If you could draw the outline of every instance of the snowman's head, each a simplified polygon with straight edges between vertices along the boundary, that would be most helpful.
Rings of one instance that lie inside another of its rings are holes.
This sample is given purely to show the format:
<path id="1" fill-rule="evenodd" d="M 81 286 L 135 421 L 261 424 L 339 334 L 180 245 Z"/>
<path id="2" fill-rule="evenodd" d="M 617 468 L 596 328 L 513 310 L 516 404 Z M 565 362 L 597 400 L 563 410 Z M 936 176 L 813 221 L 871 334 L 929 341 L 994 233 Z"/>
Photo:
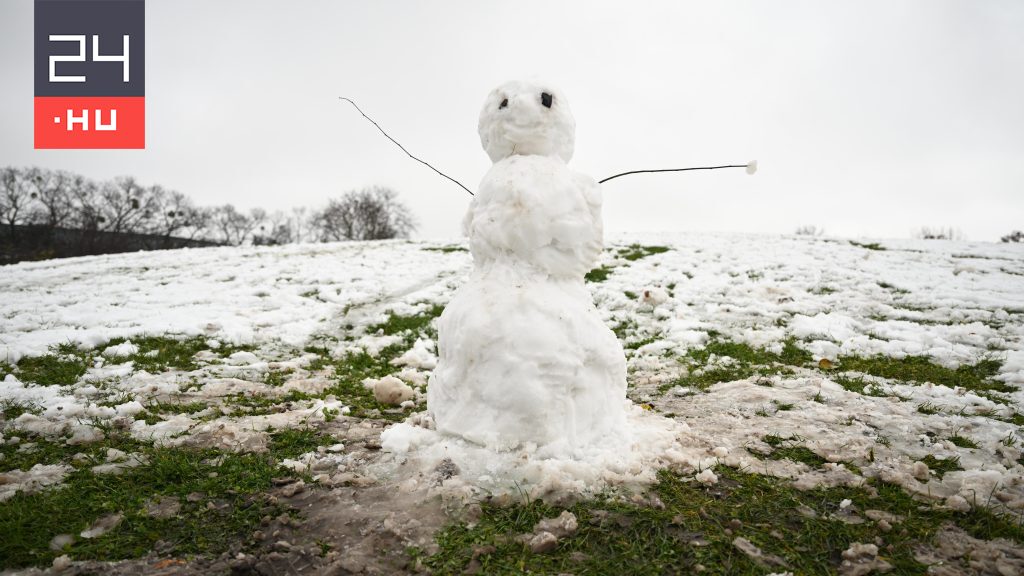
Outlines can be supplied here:
<path id="1" fill-rule="evenodd" d="M 497 162 L 513 155 L 531 155 L 558 156 L 568 163 L 574 152 L 575 122 L 567 101 L 562 92 L 545 83 L 526 81 L 511 81 L 500 86 L 489 94 L 480 115 L 478 129 L 482 145 L 492 161 Z"/>

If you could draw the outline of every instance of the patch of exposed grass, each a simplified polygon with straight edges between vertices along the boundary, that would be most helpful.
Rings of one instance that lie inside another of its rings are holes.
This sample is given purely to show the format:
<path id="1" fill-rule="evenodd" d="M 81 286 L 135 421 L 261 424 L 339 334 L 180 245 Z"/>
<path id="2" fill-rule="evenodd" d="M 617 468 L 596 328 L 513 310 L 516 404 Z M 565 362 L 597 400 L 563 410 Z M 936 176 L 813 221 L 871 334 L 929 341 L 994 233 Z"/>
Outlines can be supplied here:
<path id="1" fill-rule="evenodd" d="M 406 316 L 390 313 L 385 321 L 369 327 L 368 332 L 372 334 L 378 331 L 384 335 L 391 335 L 412 334 L 409 339 L 410 344 L 422 333 L 428 332 L 432 321 L 443 313 L 444 306 L 440 304 L 433 304 L 421 314 Z"/>
<path id="2" fill-rule="evenodd" d="M 209 403 L 196 401 L 188 403 L 176 403 L 162 402 L 152 403 L 146 406 L 147 409 L 157 413 L 182 414 L 192 414 L 200 412 L 210 407 Z"/>
<path id="3" fill-rule="evenodd" d="M 947 439 L 956 446 L 962 448 L 976 449 L 980 447 L 975 441 L 967 437 L 955 433 Z"/>
<path id="4" fill-rule="evenodd" d="M 951 388 L 958 386 L 976 392 L 1014 392 L 1017 388 L 991 378 L 999 373 L 1002 362 L 991 358 L 982 360 L 973 365 L 963 365 L 954 370 L 943 367 L 930 361 L 927 357 L 913 356 L 900 359 L 883 356 L 865 357 L 841 357 L 840 362 L 840 369 L 847 371 L 855 371 L 902 382 L 917 383 L 929 382 L 947 386 Z"/>
<path id="5" fill-rule="evenodd" d="M 148 464 L 126 470 L 121 476 L 93 474 L 87 467 L 79 467 L 66 477 L 65 485 L 29 495 L 19 494 L 0 504 L 0 555 L 6 567 L 48 566 L 54 557 L 66 553 L 78 560 L 112 560 L 141 557 L 153 550 L 158 540 L 165 542 L 161 552 L 176 556 L 195 554 L 217 554 L 246 539 L 259 524 L 262 516 L 280 514 L 283 509 L 268 503 L 264 494 L 272 485 L 272 478 L 290 473 L 276 464 L 280 454 L 241 454 L 211 450 L 145 447 L 142 452 Z M 112 531 L 98 538 L 82 540 L 77 535 L 99 517 L 121 512 L 125 519 Z M 174 498 L 181 503 L 180 513 L 160 520 L 144 513 L 147 501 L 160 496 Z M 58 551 L 49 550 L 49 541 L 57 534 L 73 534 L 76 542 Z M 193 502 L 185 497 L 192 494 Z"/>
<path id="6" fill-rule="evenodd" d="M 42 356 L 21 358 L 16 365 L 15 376 L 23 382 L 41 385 L 71 385 L 77 382 L 91 365 L 95 352 L 81 350 L 72 344 L 61 344 L 50 349 L 50 353 Z"/>
<path id="7" fill-rule="evenodd" d="M 693 387 L 704 390 L 713 384 L 743 379 L 756 375 L 769 376 L 767 375 L 791 373 L 790 366 L 803 366 L 814 360 L 811 354 L 799 348 L 793 340 L 786 340 L 780 353 L 755 348 L 743 343 L 733 342 L 715 338 L 702 348 L 689 350 L 685 359 L 694 367 L 687 375 L 662 385 L 659 389 L 663 392 L 677 385 Z M 712 356 L 730 359 L 725 363 L 711 363 Z"/>
<path id="8" fill-rule="evenodd" d="M 443 253 L 464 252 L 470 251 L 464 247 L 456 245 L 445 245 L 447 246 L 431 247 L 425 247 L 421 249 L 428 251 L 439 252 Z"/>
<path id="9" fill-rule="evenodd" d="M 152 373 L 156 373 L 172 370 L 190 371 L 198 369 L 199 365 L 194 358 L 197 353 L 210 349 L 207 339 L 200 337 L 178 339 L 170 336 L 138 336 L 130 338 L 116 338 L 107 343 L 106 346 L 117 345 L 129 340 L 138 348 L 138 352 L 118 361 L 131 360 L 136 368 Z M 244 345 L 240 346 L 221 344 L 214 352 L 223 358 L 239 351 L 253 350 L 252 346 Z"/>
<path id="10" fill-rule="evenodd" d="M 634 243 L 626 247 L 620 248 L 617 251 L 618 257 L 631 261 L 635 261 L 648 256 L 667 252 L 671 249 L 666 246 L 659 246 L 657 245 L 647 246 Z"/>
<path id="11" fill-rule="evenodd" d="M 851 240 L 850 239 L 849 243 L 854 246 L 860 247 L 865 249 L 877 251 L 884 251 L 887 249 L 880 244 L 876 242 L 868 243 L 862 243 Z"/>
<path id="12" fill-rule="evenodd" d="M 286 429 L 271 434 L 271 452 L 275 457 L 280 459 L 289 458 L 293 459 L 301 455 L 315 450 L 320 446 L 326 446 L 336 443 L 335 439 L 330 436 L 321 434 L 315 430 L 307 429 Z"/>
<path id="13" fill-rule="evenodd" d="M 55 556 L 68 552 L 77 560 L 111 560 L 140 557 L 151 551 L 158 540 L 166 542 L 161 551 L 175 556 L 202 553 L 217 554 L 246 539 L 259 524 L 262 516 L 279 514 L 284 510 L 268 503 L 264 494 L 272 485 L 272 478 L 298 475 L 278 465 L 282 459 L 295 457 L 336 441 L 313 430 L 288 429 L 272 433 L 268 454 L 242 454 L 209 449 L 156 447 L 107 428 L 107 438 L 98 443 L 76 446 L 26 435 L 25 441 L 36 444 L 29 452 L 10 445 L 2 446 L 5 466 L 26 470 L 37 464 L 70 464 L 74 469 L 61 485 L 32 495 L 19 494 L 0 504 L 0 555 L 6 568 L 49 564 Z M 108 447 L 142 455 L 146 463 L 124 471 L 120 476 L 94 474 L 89 468 L 105 461 Z M 89 541 L 76 535 L 102 515 L 121 512 L 125 520 L 110 533 Z M 182 508 L 176 516 L 164 519 L 151 518 L 143 512 L 147 500 L 162 496 L 178 499 Z M 59 551 L 50 551 L 48 544 L 54 535 L 75 534 L 77 542 Z M 73 460 L 78 452 L 85 456 Z"/>
<path id="14" fill-rule="evenodd" d="M 142 449 L 149 445 L 136 440 L 125 434 L 115 434 L 109 428 L 105 428 L 106 438 L 99 442 L 81 445 L 67 445 L 63 439 L 49 440 L 31 433 L 12 429 L 5 431 L 5 436 L 22 438 L 20 443 L 0 445 L 0 452 L 3 456 L 0 469 L 5 470 L 19 470 L 26 471 L 38 464 L 50 465 L 61 464 L 72 464 L 72 457 L 80 453 L 85 456 L 84 464 L 95 465 L 105 462 L 107 449 L 114 448 L 128 453 Z"/>
<path id="15" fill-rule="evenodd" d="M 7 399 L 0 401 L 0 420 L 7 421 L 11 421 L 26 413 L 40 414 L 42 410 L 39 406 L 29 403 L 25 403 Z"/>
<path id="16" fill-rule="evenodd" d="M 803 463 L 814 469 L 819 468 L 828 461 L 809 449 L 798 444 L 803 439 L 799 437 L 783 438 L 776 435 L 769 434 L 763 438 L 764 442 L 774 449 L 767 457 L 772 460 L 778 460 L 785 459 Z"/>
<path id="17" fill-rule="evenodd" d="M 560 541 L 552 553 L 532 554 L 515 536 L 530 532 L 540 518 L 557 516 L 563 509 L 539 501 L 507 507 L 483 506 L 483 515 L 473 527 L 462 524 L 449 527 L 438 535 L 439 552 L 423 561 L 436 574 L 458 574 L 470 566 L 476 549 L 476 571 L 485 574 L 626 574 L 649 575 L 694 573 L 703 565 L 703 574 L 756 575 L 787 570 L 801 574 L 835 573 L 842 559 L 839 553 L 855 542 L 871 542 L 877 535 L 886 541 L 885 559 L 894 565 L 893 574 L 922 574 L 927 568 L 913 560 L 914 546 L 928 543 L 943 523 L 951 521 L 978 538 L 1004 537 L 1024 541 L 1024 531 L 1020 526 L 980 509 L 966 514 L 922 506 L 896 487 L 875 481 L 876 497 L 868 488 L 838 488 L 798 491 L 785 481 L 718 466 L 719 484 L 707 488 L 663 470 L 653 489 L 665 508 L 639 506 L 603 499 L 578 503 L 567 508 L 579 518 L 578 533 Z M 853 501 L 850 510 L 876 509 L 905 517 L 898 529 L 883 533 L 874 523 L 848 524 L 830 518 L 844 498 Z M 744 537 L 768 554 L 779 556 L 786 566 L 768 568 L 760 566 L 731 544 L 736 537 Z M 814 511 L 810 518 L 800 512 Z"/>
<path id="18" fill-rule="evenodd" d="M 598 283 L 607 280 L 609 273 L 614 269 L 606 266 L 601 266 L 591 270 L 585 274 L 585 281 Z"/>
<path id="19" fill-rule="evenodd" d="M 398 344 L 382 349 L 375 358 L 364 351 L 351 352 L 340 358 L 331 358 L 327 349 L 315 348 L 307 348 L 306 351 L 319 354 L 325 367 L 331 365 L 334 369 L 334 385 L 325 389 L 318 397 L 333 395 L 351 409 L 350 416 L 380 418 L 395 420 L 402 420 L 410 411 L 377 402 L 371 390 L 367 389 L 362 383 L 367 378 L 378 379 L 393 373 L 396 368 L 389 363 L 392 359 L 396 358 L 407 349 L 408 344 Z M 267 400 L 274 403 L 281 403 L 281 399 Z M 302 394 L 306 398 L 313 398 Z"/>
<path id="20" fill-rule="evenodd" d="M 265 384 L 275 387 L 279 387 L 285 384 L 289 380 L 289 375 L 293 373 L 293 369 L 287 369 L 283 370 L 269 370 L 264 376 L 263 380 Z"/>
<path id="21" fill-rule="evenodd" d="M 924 462 L 932 472 L 933 470 L 941 481 L 945 473 L 953 471 L 959 471 L 964 469 L 960 465 L 960 460 L 959 456 L 945 459 L 939 459 L 934 456 L 929 454 L 919 461 Z"/>

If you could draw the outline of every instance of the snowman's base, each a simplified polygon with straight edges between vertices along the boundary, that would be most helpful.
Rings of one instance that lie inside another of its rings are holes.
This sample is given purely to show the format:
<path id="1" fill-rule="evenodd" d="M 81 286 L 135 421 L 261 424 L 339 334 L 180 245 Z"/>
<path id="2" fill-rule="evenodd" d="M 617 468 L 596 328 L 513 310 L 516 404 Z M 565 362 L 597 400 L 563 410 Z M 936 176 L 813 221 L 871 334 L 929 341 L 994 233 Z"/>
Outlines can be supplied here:
<path id="1" fill-rule="evenodd" d="M 487 496 L 513 495 L 519 497 L 554 499 L 593 494 L 615 489 L 633 490 L 654 483 L 658 469 L 672 466 L 693 469 L 714 465 L 714 458 L 709 459 L 706 448 L 680 444 L 680 435 L 689 436 L 687 425 L 644 410 L 626 401 L 626 427 L 622 433 L 607 436 L 585 446 L 573 446 L 560 442 L 539 446 L 528 444 L 512 451 L 495 451 L 461 438 L 443 434 L 422 425 L 424 419 L 415 415 L 407 422 L 394 425 L 382 433 L 382 447 L 395 458 L 382 475 L 410 490 L 438 488 L 460 491 L 469 499 Z"/>

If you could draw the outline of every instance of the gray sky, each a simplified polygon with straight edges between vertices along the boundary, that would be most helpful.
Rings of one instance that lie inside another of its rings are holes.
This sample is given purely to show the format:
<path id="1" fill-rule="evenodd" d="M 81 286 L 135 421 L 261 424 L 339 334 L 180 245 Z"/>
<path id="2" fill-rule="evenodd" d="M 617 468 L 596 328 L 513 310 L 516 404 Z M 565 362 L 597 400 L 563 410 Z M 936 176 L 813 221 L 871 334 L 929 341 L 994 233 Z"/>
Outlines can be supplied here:
<path id="1" fill-rule="evenodd" d="M 692 2 L 417 1 L 147 0 L 147 148 L 143 151 L 32 150 L 32 0 L 1 0 L 0 11 L 0 165 L 38 165 L 75 171 L 99 179 L 128 175 L 182 191 L 201 204 L 234 203 L 241 207 L 287 208 L 299 204 L 315 206 L 347 190 L 377 183 L 395 188 L 420 219 L 420 238 L 456 237 L 469 198 L 464 191 L 406 157 L 336 95 L 350 96 L 406 147 L 474 190 L 490 164 L 476 134 L 477 115 L 487 93 L 506 79 L 543 77 L 565 90 L 578 122 L 574 169 L 601 178 L 624 170 L 759 161 L 761 170 L 752 178 L 741 170 L 627 177 L 605 184 L 605 218 L 607 230 L 711 230 L 791 233 L 797 225 L 814 224 L 840 236 L 905 237 L 921 226 L 955 226 L 973 240 L 994 240 L 1024 223 L 1024 1 L 1004 1 Z"/>

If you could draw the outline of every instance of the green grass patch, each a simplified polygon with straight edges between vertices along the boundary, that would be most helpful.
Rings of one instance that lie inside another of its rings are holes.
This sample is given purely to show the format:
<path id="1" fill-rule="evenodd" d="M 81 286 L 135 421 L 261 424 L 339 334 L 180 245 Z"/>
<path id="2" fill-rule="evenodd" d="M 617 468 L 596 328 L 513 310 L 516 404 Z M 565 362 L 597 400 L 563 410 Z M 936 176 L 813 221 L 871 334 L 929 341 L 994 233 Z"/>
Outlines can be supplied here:
<path id="1" fill-rule="evenodd" d="M 876 242 L 868 243 L 862 243 L 851 240 L 850 239 L 849 243 L 854 246 L 860 247 L 865 249 L 877 251 L 884 251 L 887 249 L 880 244 Z"/>
<path id="2" fill-rule="evenodd" d="M 394 406 L 378 403 L 372 392 L 362 385 L 362 381 L 367 378 L 378 379 L 393 373 L 396 368 L 389 363 L 407 349 L 408 343 L 398 344 L 382 349 L 375 358 L 364 351 L 351 352 L 340 358 L 332 358 L 326 348 L 307 348 L 306 351 L 320 354 L 324 367 L 329 366 L 334 368 L 334 385 L 324 390 L 318 397 L 333 395 L 351 409 L 349 416 L 365 418 L 382 418 L 395 421 L 405 418 L 412 410 L 401 410 Z M 307 399 L 312 396 L 301 395 Z M 278 403 L 282 400 L 273 400 Z"/>
<path id="3" fill-rule="evenodd" d="M 976 442 L 969 438 L 958 434 L 954 434 L 947 439 L 956 446 L 961 448 L 976 449 L 980 447 Z"/>
<path id="4" fill-rule="evenodd" d="M 927 465 L 930 470 L 935 472 L 941 481 L 945 473 L 953 471 L 959 471 L 964 469 L 960 465 L 960 460 L 959 456 L 943 459 L 939 459 L 930 454 L 919 460 Z"/>
<path id="5" fill-rule="evenodd" d="M 617 256 L 630 261 L 634 261 L 656 254 L 665 253 L 671 249 L 666 246 L 661 246 L 655 245 L 651 246 L 647 246 L 634 243 L 626 247 L 617 249 Z"/>
<path id="6" fill-rule="evenodd" d="M 609 273 L 614 269 L 606 266 L 601 266 L 591 270 L 584 275 L 585 281 L 598 283 L 607 280 Z"/>
<path id="7" fill-rule="evenodd" d="M 101 441 L 83 445 L 67 445 L 63 439 L 49 440 L 27 432 L 11 429 L 4 432 L 6 437 L 18 436 L 22 440 L 17 444 L 7 444 L 0 446 L 0 453 L 3 457 L 0 461 L 0 470 L 18 470 L 26 471 L 38 464 L 50 465 L 63 464 L 72 464 L 72 457 L 80 453 L 85 455 L 85 462 L 95 465 L 105 462 L 107 449 L 114 448 L 128 453 L 145 448 L 148 444 L 133 439 L 125 434 L 116 434 L 108 427 L 100 427 L 108 436 Z"/>
<path id="8" fill-rule="evenodd" d="M 448 246 L 432 247 L 425 247 L 421 249 L 428 251 L 445 253 L 462 252 L 468 252 L 469 250 L 464 247 L 456 245 L 446 245 Z"/>
<path id="9" fill-rule="evenodd" d="M 752 347 L 746 344 L 717 339 L 713 339 L 703 348 L 689 350 L 684 360 L 692 367 L 688 375 L 662 385 L 659 389 L 663 392 L 677 385 L 692 387 L 704 390 L 716 383 L 738 380 L 757 375 L 765 376 L 791 373 L 790 366 L 803 366 L 813 361 L 811 354 L 799 348 L 793 340 L 788 340 L 784 343 L 782 351 L 778 353 Z M 708 366 L 713 356 L 730 358 L 727 364 L 715 364 Z"/>
<path id="10" fill-rule="evenodd" d="M 282 430 L 271 434 L 271 452 L 277 459 L 289 458 L 293 459 L 303 454 L 314 451 L 321 446 L 328 446 L 337 442 L 333 437 L 319 433 L 315 430 L 295 428 Z"/>
<path id="11" fill-rule="evenodd" d="M 368 327 L 368 333 L 375 333 L 380 332 L 384 335 L 400 335 L 404 333 L 411 333 L 410 344 L 415 341 L 416 337 L 422 333 L 428 332 L 432 321 L 443 313 L 444 306 L 440 304 L 433 304 L 424 312 L 418 315 L 406 316 L 390 313 L 384 322 Z"/>
<path id="12" fill-rule="evenodd" d="M 112 432 L 104 441 L 78 447 L 31 437 L 36 447 L 30 452 L 9 451 L 10 446 L 3 446 L 5 467 L 29 468 L 35 464 L 68 464 L 74 467 L 63 485 L 29 495 L 21 493 L 0 504 L 0 554 L 5 568 L 49 565 L 54 557 L 66 552 L 77 560 L 114 560 L 140 557 L 152 551 L 158 540 L 165 542 L 161 552 L 175 556 L 198 554 L 218 554 L 247 539 L 265 515 L 278 515 L 285 510 L 266 501 L 265 493 L 272 485 L 272 478 L 297 475 L 278 463 L 335 442 L 333 438 L 311 430 L 289 429 L 272 433 L 268 454 L 242 454 L 211 449 L 155 447 Z M 125 470 L 121 476 L 93 474 L 90 467 L 104 462 L 108 447 L 141 454 L 147 463 Z M 111 513 L 124 513 L 124 521 L 111 532 L 97 539 L 79 539 L 78 534 L 98 518 Z M 161 496 L 175 498 L 182 504 L 178 515 L 162 519 L 147 516 L 144 511 L 147 501 Z M 74 534 L 76 542 L 60 551 L 50 551 L 49 542 L 57 534 Z M 72 462 L 72 456 L 81 451 L 86 459 Z"/>
<path id="13" fill-rule="evenodd" d="M 7 421 L 11 421 L 26 413 L 40 414 L 42 410 L 39 406 L 29 403 L 25 403 L 7 399 L 0 402 L 0 420 Z"/>
<path id="14" fill-rule="evenodd" d="M 767 457 L 772 460 L 779 460 L 786 459 L 795 462 L 801 462 L 807 465 L 813 469 L 820 468 L 828 461 L 807 448 L 798 444 L 803 439 L 799 437 L 787 438 L 783 438 L 776 435 L 769 434 L 763 438 L 764 442 L 774 449 Z"/>
<path id="15" fill-rule="evenodd" d="M 539 501 L 507 507 L 483 506 L 483 515 L 472 528 L 462 523 L 446 528 L 437 538 L 441 550 L 423 561 L 436 574 L 459 574 L 469 566 L 476 550 L 476 568 L 480 574 L 627 574 L 648 575 L 696 573 L 698 564 L 704 567 L 703 574 L 728 575 L 757 575 L 788 570 L 799 574 L 835 573 L 842 559 L 839 553 L 855 542 L 871 542 L 877 535 L 893 546 L 882 554 L 895 567 L 891 574 L 921 574 L 927 569 L 912 558 L 916 545 L 928 543 L 944 522 L 953 522 L 977 538 L 1004 537 L 1024 541 L 1024 532 L 1019 525 L 980 509 L 964 514 L 922 506 L 895 486 L 875 482 L 876 497 L 867 488 L 838 488 L 798 491 L 782 480 L 718 466 L 719 484 L 707 488 L 663 470 L 653 490 L 665 508 L 646 507 L 605 499 L 577 503 L 567 508 L 578 517 L 579 530 L 547 554 L 534 554 L 515 539 L 518 534 L 529 533 L 539 519 L 557 516 L 563 509 Z M 845 498 L 853 502 L 851 510 L 877 509 L 905 517 L 896 530 L 883 533 L 874 523 L 848 524 L 828 518 Z M 780 557 L 786 566 L 770 569 L 760 566 L 731 544 L 735 537 L 744 537 L 767 553 Z M 813 518 L 799 513 L 813 510 Z"/>
<path id="16" fill-rule="evenodd" d="M 955 369 L 946 368 L 930 361 L 927 357 L 913 356 L 897 359 L 884 356 L 864 357 L 840 357 L 839 366 L 841 370 L 861 372 L 870 375 L 903 382 L 916 383 L 930 382 L 952 388 L 957 386 L 976 392 L 1014 392 L 1017 388 L 991 378 L 999 373 L 1002 364 L 1000 360 L 990 358 L 982 360 L 973 365 L 963 365 Z"/>
<path id="17" fill-rule="evenodd" d="M 41 385 L 74 385 L 85 373 L 91 365 L 96 352 L 81 350 L 72 344 L 61 344 L 50 349 L 50 353 L 40 356 L 22 358 L 16 365 L 15 376 L 23 382 Z"/>
<path id="18" fill-rule="evenodd" d="M 132 360 L 136 369 L 156 373 L 172 370 L 191 371 L 200 367 L 193 357 L 198 353 L 210 349 L 206 338 L 199 337 L 179 339 L 167 336 L 137 336 L 130 338 L 116 338 L 107 343 L 106 346 L 117 345 L 129 340 L 138 348 L 138 352 L 122 359 L 117 359 L 118 362 Z M 221 343 L 221 347 L 211 350 L 221 357 L 226 357 L 238 351 L 250 351 L 254 348 L 248 345 L 236 346 Z"/>

